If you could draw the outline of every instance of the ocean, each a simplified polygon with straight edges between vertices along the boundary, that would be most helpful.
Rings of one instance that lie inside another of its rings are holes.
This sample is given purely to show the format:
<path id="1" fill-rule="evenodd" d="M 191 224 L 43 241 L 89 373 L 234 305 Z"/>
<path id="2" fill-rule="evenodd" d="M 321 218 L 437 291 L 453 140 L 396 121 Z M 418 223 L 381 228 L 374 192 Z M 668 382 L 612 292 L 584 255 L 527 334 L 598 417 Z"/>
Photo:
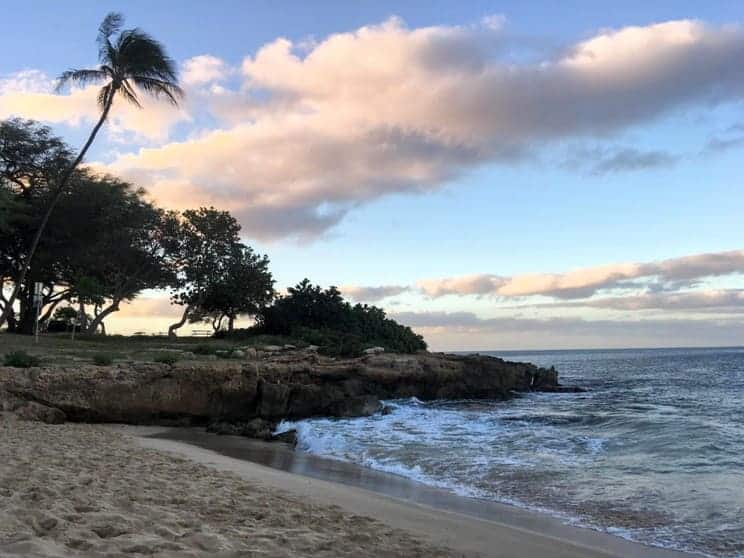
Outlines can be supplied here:
<path id="1" fill-rule="evenodd" d="M 520 352 L 481 352 L 511 360 L 532 362 L 541 366 L 556 366 L 563 384 L 587 387 L 587 393 L 567 394 L 524 393 L 508 401 L 448 401 L 424 402 L 414 399 L 387 401 L 392 413 L 354 419 L 314 419 L 280 425 L 282 429 L 297 428 L 301 451 L 391 473 L 469 497 L 497 501 L 548 513 L 571 524 L 589 527 L 648 544 L 720 557 L 744 557 L 744 348 L 595 350 Z"/>

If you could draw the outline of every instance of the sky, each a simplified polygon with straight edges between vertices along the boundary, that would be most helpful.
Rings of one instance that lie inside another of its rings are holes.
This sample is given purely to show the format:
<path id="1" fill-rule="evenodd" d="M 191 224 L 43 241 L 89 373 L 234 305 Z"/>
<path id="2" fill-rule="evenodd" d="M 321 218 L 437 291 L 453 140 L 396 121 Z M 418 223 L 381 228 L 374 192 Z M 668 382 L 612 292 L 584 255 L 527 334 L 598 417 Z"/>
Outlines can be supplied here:
<path id="1" fill-rule="evenodd" d="M 0 118 L 19 116 L 46 121 L 73 146 L 82 145 L 97 116 L 95 86 L 53 94 L 54 78 L 67 68 L 96 66 L 96 28 L 108 11 L 122 11 L 128 27 L 138 26 L 163 42 L 179 67 L 186 99 L 179 109 L 149 99 L 141 110 L 118 103 L 86 162 L 143 186 L 160 206 L 181 209 L 210 205 L 230 210 L 241 222 L 244 240 L 269 257 L 279 291 L 307 277 L 323 286 L 336 285 L 353 301 L 373 303 L 424 335 L 433 350 L 467 350 L 739 345 L 744 341 L 744 199 L 741 181 L 744 140 L 744 11 L 738 2 L 436 2 L 422 2 L 169 2 L 32 2 L 5 13 L 0 43 Z M 108 332 L 163 331 L 179 312 L 162 293 L 150 292 L 107 320 Z"/>

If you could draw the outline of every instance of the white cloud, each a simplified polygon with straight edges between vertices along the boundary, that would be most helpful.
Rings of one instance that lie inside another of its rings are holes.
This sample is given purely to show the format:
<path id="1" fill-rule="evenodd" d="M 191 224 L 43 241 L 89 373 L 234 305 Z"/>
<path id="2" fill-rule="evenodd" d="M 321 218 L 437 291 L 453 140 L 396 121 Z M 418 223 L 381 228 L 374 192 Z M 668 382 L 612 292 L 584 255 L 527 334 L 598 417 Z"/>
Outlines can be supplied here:
<path id="1" fill-rule="evenodd" d="M 38 120 L 51 123 L 61 123 L 73 126 L 90 125 L 96 122 L 100 115 L 100 110 L 97 102 L 98 86 L 90 86 L 82 88 L 74 87 L 66 94 L 58 95 L 53 93 L 55 82 L 41 71 L 25 70 L 9 75 L 0 77 L 0 119 L 19 117 Z M 121 138 L 122 134 L 133 133 L 143 139 L 151 141 L 163 141 L 167 139 L 170 130 L 176 123 L 189 120 L 190 116 L 184 110 L 142 94 L 140 98 L 142 109 L 127 103 L 122 99 L 115 100 L 108 122 L 108 128 L 115 138 Z"/>
<path id="2" fill-rule="evenodd" d="M 744 88 L 744 30 L 733 26 L 713 26 L 686 20 L 606 31 L 564 50 L 564 54 L 528 62 L 510 62 L 502 20 L 487 20 L 476 26 L 445 26 L 411 29 L 395 18 L 384 23 L 330 36 L 300 47 L 287 39 L 276 39 L 242 62 L 245 85 L 238 91 L 213 87 L 207 104 L 225 127 L 186 141 L 121 157 L 111 168 L 138 177 L 165 204 L 221 203 L 240 216 L 247 233 L 261 237 L 318 234 L 337 223 L 348 211 L 362 203 L 393 192 L 421 192 L 437 188 L 465 170 L 484 163 L 515 161 L 547 142 L 587 136 L 604 136 L 653 119 L 680 106 L 741 99 Z M 659 150 L 652 158 L 636 151 L 617 154 L 607 163 L 612 169 L 659 164 Z M 221 61 L 205 56 L 189 63 L 196 81 L 211 79 L 222 71 Z"/>
<path id="3" fill-rule="evenodd" d="M 583 348 L 701 346 L 732 346 L 739 345 L 744 334 L 744 322 L 741 318 L 713 319 L 651 319 L 629 320 L 589 320 L 565 317 L 544 319 L 509 317 L 481 318 L 470 312 L 402 312 L 390 314 L 392 318 L 412 327 L 416 331 L 423 334 L 433 349 L 441 350 L 543 349 L 560 348 Z"/>
<path id="4" fill-rule="evenodd" d="M 394 285 L 384 286 L 374 286 L 370 287 L 346 285 L 340 287 L 340 291 L 345 295 L 358 302 L 365 302 L 372 303 L 398 295 L 410 290 L 410 287 Z"/>
<path id="5" fill-rule="evenodd" d="M 582 298 L 590 296 L 600 290 L 621 287 L 634 279 L 655 278 L 665 283 L 688 282 L 710 277 L 744 272 L 744 250 L 735 250 L 730 252 L 707 253 L 646 263 L 625 263 L 593 267 L 561 273 L 526 274 L 509 277 L 487 274 L 425 280 L 420 281 L 416 284 L 424 293 L 431 297 L 450 295 L 490 295 L 506 297 L 540 295 L 564 298 Z"/>
<path id="6" fill-rule="evenodd" d="M 222 80 L 230 73 L 230 69 L 226 63 L 220 58 L 210 55 L 200 55 L 189 59 L 184 62 L 181 77 L 182 83 L 187 86 L 192 85 L 200 85 Z"/>

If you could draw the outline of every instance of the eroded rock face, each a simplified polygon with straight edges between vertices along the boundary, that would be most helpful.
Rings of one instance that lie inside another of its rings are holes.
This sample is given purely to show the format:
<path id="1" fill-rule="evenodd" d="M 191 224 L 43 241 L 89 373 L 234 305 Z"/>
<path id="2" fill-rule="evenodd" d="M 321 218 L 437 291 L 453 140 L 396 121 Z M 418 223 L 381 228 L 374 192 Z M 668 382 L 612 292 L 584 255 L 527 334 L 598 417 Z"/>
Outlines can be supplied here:
<path id="1" fill-rule="evenodd" d="M 284 418 L 297 419 L 313 416 L 347 417 L 368 415 L 380 411 L 380 399 L 416 396 L 423 400 L 443 398 L 505 399 L 514 391 L 560 391 L 557 372 L 529 364 L 508 362 L 492 357 L 423 353 L 414 355 L 372 354 L 357 359 L 335 360 L 297 349 L 279 352 L 265 352 L 259 360 L 215 362 L 179 362 L 175 366 L 141 363 L 103 367 L 94 366 L 24 369 L 0 367 L 0 410 L 24 414 L 27 418 L 52 422 L 61 420 L 147 424 L 219 424 L 218 431 L 265 437 L 271 425 Z"/>

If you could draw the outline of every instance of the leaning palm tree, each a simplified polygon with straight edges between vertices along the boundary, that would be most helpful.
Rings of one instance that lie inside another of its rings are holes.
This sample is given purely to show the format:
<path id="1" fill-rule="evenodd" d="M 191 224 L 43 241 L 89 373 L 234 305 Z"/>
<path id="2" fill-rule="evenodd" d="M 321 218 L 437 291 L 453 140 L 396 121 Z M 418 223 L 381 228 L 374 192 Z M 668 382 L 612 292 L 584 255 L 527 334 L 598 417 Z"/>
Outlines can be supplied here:
<path id="1" fill-rule="evenodd" d="M 105 82 L 98 94 L 98 103 L 101 109 L 101 114 L 87 141 L 74 161 L 61 175 L 53 190 L 53 195 L 33 239 L 20 274 L 14 282 L 14 288 L 0 318 L 0 327 L 4 323 L 11 310 L 21 285 L 24 281 L 44 230 L 55 207 L 65 192 L 70 178 L 83 159 L 109 114 L 115 98 L 119 95 L 137 107 L 142 108 L 138 96 L 139 91 L 164 99 L 174 105 L 178 105 L 178 101 L 184 94 L 178 84 L 175 62 L 167 56 L 163 45 L 139 29 L 122 30 L 123 16 L 117 13 L 109 13 L 100 25 L 97 40 L 100 66 L 96 69 L 77 69 L 64 72 L 59 78 L 57 88 L 58 92 L 71 82 L 81 85 Z"/>

